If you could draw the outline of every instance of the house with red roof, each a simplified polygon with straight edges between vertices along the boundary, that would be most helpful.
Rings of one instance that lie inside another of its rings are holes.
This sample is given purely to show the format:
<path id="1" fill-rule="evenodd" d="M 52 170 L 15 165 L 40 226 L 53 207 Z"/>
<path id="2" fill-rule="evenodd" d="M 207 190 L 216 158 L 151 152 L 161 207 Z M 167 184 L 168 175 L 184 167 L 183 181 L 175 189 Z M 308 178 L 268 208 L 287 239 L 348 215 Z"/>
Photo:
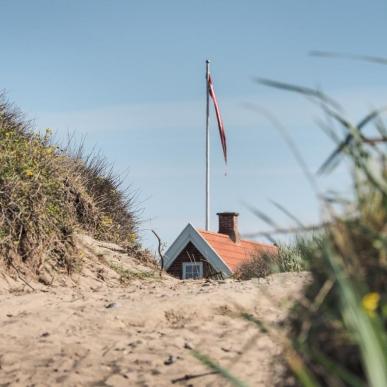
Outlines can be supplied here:
<path id="1" fill-rule="evenodd" d="M 219 277 L 225 278 L 231 276 L 242 263 L 248 261 L 253 256 L 266 253 L 276 253 L 277 247 L 273 245 L 255 242 L 241 239 L 238 228 L 238 218 L 239 214 L 234 212 L 223 212 L 217 214 L 219 218 L 219 227 L 218 232 L 206 231 L 194 228 L 190 223 L 186 226 L 180 234 L 168 249 L 164 255 L 165 268 L 168 273 L 180 279 L 189 279 Z"/>

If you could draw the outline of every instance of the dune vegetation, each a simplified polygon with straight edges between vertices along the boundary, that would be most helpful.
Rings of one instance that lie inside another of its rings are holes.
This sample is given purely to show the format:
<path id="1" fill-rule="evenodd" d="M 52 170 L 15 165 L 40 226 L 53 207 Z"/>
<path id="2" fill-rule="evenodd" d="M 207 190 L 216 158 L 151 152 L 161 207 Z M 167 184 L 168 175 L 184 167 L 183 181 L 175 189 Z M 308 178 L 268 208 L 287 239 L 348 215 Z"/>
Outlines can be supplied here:
<path id="1" fill-rule="evenodd" d="M 0 100 L 0 248 L 1 266 L 9 272 L 27 273 L 38 275 L 47 264 L 55 269 L 70 273 L 78 268 L 80 263 L 73 238 L 75 232 L 85 232 L 99 239 L 118 243 L 134 255 L 142 253 L 137 234 L 138 219 L 134 205 L 134 197 L 122 187 L 122 182 L 114 173 L 104 158 L 94 153 L 86 155 L 82 146 L 75 148 L 69 145 L 63 149 L 52 143 L 50 129 L 46 130 L 44 134 L 37 133 L 18 110 L 8 103 L 3 94 Z"/>

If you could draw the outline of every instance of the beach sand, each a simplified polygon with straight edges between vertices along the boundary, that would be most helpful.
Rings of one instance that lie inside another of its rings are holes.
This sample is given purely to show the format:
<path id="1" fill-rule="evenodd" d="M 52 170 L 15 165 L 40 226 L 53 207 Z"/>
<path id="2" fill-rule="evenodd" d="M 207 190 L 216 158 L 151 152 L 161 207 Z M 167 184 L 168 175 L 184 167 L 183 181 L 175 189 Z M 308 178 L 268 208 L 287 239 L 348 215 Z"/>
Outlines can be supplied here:
<path id="1" fill-rule="evenodd" d="M 142 265 L 122 252 L 118 246 L 99 242 L 83 235 L 79 239 L 83 260 L 82 272 L 69 278 L 63 277 L 53 278 L 51 286 L 31 282 L 34 292 L 20 280 L 0 279 L 0 386 L 180 386 L 224 386 L 228 383 L 210 370 L 193 356 L 192 350 L 199 351 L 251 386 L 273 386 L 284 368 L 278 358 L 281 348 L 269 335 L 261 332 L 252 324 L 239 316 L 242 311 L 250 313 L 267 324 L 278 325 L 286 318 L 287 311 L 309 279 L 308 273 L 285 273 L 273 275 L 267 278 L 241 282 L 233 280 L 217 281 L 179 281 L 164 274 L 161 280 L 157 271 Z M 136 274 L 123 285 L 120 280 L 123 271 Z"/>

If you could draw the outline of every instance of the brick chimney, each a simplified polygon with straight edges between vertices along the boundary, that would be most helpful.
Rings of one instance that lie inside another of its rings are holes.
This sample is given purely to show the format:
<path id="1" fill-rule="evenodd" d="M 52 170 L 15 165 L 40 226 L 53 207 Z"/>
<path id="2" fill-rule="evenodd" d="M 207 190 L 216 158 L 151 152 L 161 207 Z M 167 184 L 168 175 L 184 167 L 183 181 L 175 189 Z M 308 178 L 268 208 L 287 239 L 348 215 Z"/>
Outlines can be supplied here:
<path id="1" fill-rule="evenodd" d="M 217 214 L 219 218 L 219 233 L 227 235 L 235 242 L 233 243 L 239 243 L 240 241 L 240 236 L 238 226 L 238 219 L 239 213 L 233 212 L 223 212 L 221 213 L 217 213 Z"/>

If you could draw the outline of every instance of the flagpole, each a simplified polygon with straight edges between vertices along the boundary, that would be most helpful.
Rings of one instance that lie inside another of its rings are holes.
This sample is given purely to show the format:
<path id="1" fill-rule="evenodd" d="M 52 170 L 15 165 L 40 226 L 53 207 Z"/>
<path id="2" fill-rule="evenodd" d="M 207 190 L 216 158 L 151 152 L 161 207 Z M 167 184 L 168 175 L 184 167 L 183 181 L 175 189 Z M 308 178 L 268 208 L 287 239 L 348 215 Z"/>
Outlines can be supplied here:
<path id="1" fill-rule="evenodd" d="M 205 230 L 208 231 L 210 227 L 210 146 L 209 123 L 209 82 L 210 66 L 210 62 L 207 58 L 206 63 L 206 182 L 205 187 L 206 193 L 206 197 L 205 204 L 206 202 L 205 217 Z"/>

